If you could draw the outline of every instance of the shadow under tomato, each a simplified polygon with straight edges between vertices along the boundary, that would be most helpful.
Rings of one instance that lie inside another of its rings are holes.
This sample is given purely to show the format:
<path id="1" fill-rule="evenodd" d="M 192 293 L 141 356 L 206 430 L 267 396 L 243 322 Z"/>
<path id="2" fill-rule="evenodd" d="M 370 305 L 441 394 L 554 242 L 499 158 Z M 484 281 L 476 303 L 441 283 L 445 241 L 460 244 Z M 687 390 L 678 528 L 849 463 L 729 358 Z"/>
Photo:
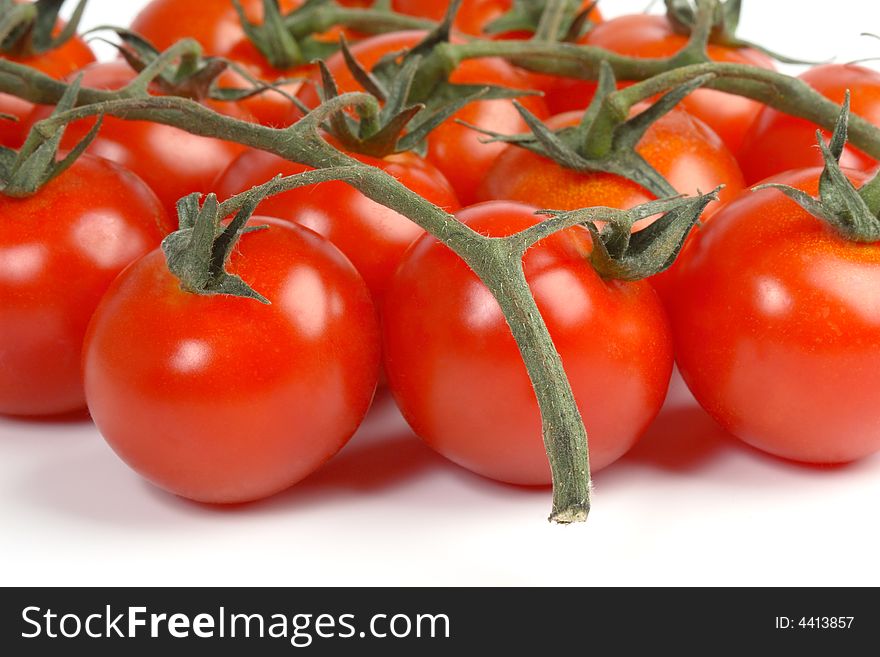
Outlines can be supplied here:
<path id="1" fill-rule="evenodd" d="M 645 464 L 673 472 L 683 472 L 697 470 L 733 452 L 747 448 L 742 443 L 722 429 L 708 414 L 697 406 L 668 409 L 662 413 L 639 443 L 620 462 Z"/>
<path id="2" fill-rule="evenodd" d="M 93 422 L 87 409 L 84 408 L 76 411 L 61 414 L 46 416 L 32 416 L 0 415 L 0 419 L 6 423 L 10 424 L 33 425 L 37 426 L 42 425 L 50 426 L 55 425 L 66 425 L 89 424 Z"/>

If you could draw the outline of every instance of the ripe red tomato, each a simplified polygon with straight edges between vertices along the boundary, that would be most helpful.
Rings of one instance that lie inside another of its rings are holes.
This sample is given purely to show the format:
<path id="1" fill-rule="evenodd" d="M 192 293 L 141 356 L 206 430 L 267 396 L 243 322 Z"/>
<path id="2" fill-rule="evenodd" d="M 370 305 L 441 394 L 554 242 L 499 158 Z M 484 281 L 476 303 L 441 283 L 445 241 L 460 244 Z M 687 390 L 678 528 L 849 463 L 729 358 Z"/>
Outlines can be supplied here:
<path id="1" fill-rule="evenodd" d="M 429 159 L 448 179 L 462 204 L 467 205 L 476 201 L 476 189 L 485 173 L 504 148 L 504 144 L 482 144 L 482 135 L 454 121 L 458 119 L 483 128 L 513 134 L 527 131 L 527 125 L 508 99 L 473 102 L 433 132 L 429 139 Z M 528 76 L 500 59 L 467 60 L 451 75 L 451 82 L 463 84 L 486 84 L 528 89 Z M 370 69 L 385 55 L 415 46 L 425 37 L 423 32 L 410 31 L 390 33 L 365 40 L 352 47 L 352 53 L 364 68 Z M 363 90 L 348 70 L 341 53 L 328 58 L 327 65 L 342 92 Z M 544 119 L 548 114 L 542 98 L 532 96 L 520 98 L 522 104 L 539 117 Z M 319 101 L 313 85 L 306 85 L 299 96 L 307 106 L 314 107 Z"/>
<path id="2" fill-rule="evenodd" d="M 121 166 L 85 154 L 61 175 L 47 184 L 34 196 L 18 199 L 0 195 L 0 215 L 4 224 L 0 236 L 0 413 L 16 415 L 51 415 L 77 410 L 85 405 L 80 368 L 80 355 L 88 321 L 109 284 L 130 263 L 156 247 L 172 227 L 159 201 L 142 181 Z"/>
<path id="3" fill-rule="evenodd" d="M 601 173 L 583 173 L 568 169 L 526 149 L 511 144 L 497 160 L 486 176 L 478 193 L 480 200 L 504 199 L 530 203 L 547 209 L 570 210 L 594 206 L 603 206 L 625 209 L 653 200 L 653 196 L 639 185 L 617 175 Z M 638 146 L 638 152 L 679 192 L 687 194 L 710 191 L 720 184 L 727 185 L 721 193 L 721 201 L 712 204 L 707 212 L 712 213 L 720 204 L 737 196 L 745 185 L 736 160 L 719 138 L 704 123 L 681 110 L 676 109 L 663 117 L 650 128 Z M 573 112 L 553 117 L 547 124 L 555 129 L 578 125 L 582 112 Z"/>
<path id="4" fill-rule="evenodd" d="M 107 116 L 104 120 L 100 133 L 89 148 L 89 152 L 117 162 L 137 173 L 157 194 L 171 216 L 176 216 L 176 203 L 181 197 L 194 192 L 209 192 L 218 175 L 244 150 L 243 146 L 229 142 L 193 135 L 174 127 L 143 121 L 129 121 Z M 123 60 L 93 64 L 83 69 L 82 87 L 111 90 L 122 88 L 135 76 L 134 72 Z M 85 136 L 94 124 L 92 119 L 75 122 L 69 125 L 62 141 L 62 146 L 69 149 Z M 245 120 L 252 118 L 245 110 L 231 103 L 208 103 L 212 108 Z M 52 108 L 38 107 L 31 120 L 36 121 L 49 115 Z"/>
<path id="5" fill-rule="evenodd" d="M 740 154 L 740 160 L 747 182 L 754 183 L 784 171 L 823 165 L 822 156 L 816 145 L 816 133 L 818 126 L 806 120 L 788 115 L 766 106 L 760 113 L 746 136 Z M 830 64 L 811 68 L 799 78 L 834 102 L 843 103 L 847 89 L 851 91 L 851 111 L 876 125 L 880 125 L 880 73 L 864 67 L 853 65 Z M 852 146 L 847 146 L 841 159 L 842 166 L 863 170 L 867 170 L 876 165 L 876 161 Z M 831 133 L 824 131 L 827 138 Z"/>
<path id="6" fill-rule="evenodd" d="M 262 213 L 305 225 L 328 238 L 347 255 L 364 278 L 375 300 L 381 299 L 406 250 L 424 231 L 409 219 L 369 199 L 346 183 L 329 182 L 280 194 L 263 201 L 259 208 Z M 458 210 L 458 202 L 452 189 L 441 173 L 428 162 L 409 152 L 380 159 L 357 154 L 352 156 L 364 163 L 380 168 L 429 201 L 452 212 Z M 266 152 L 253 150 L 246 152 L 233 162 L 215 186 L 219 199 L 227 198 L 266 182 L 278 174 L 287 176 L 308 171 L 309 167 L 293 163 Z"/>
<path id="7" fill-rule="evenodd" d="M 652 58 L 668 58 L 679 52 L 687 44 L 687 36 L 676 32 L 665 16 L 638 14 L 623 16 L 600 23 L 584 39 L 585 43 L 631 57 Z M 747 130 L 763 105 L 745 98 L 707 89 L 699 89 L 682 101 L 682 106 L 693 115 L 702 120 L 716 132 L 733 153 L 737 153 Z M 595 93 L 595 82 L 570 80 L 547 91 L 547 104 L 556 113 L 586 108 Z M 770 69 L 774 68 L 772 60 L 756 50 L 745 48 L 733 48 L 710 45 L 708 51 L 711 61 L 744 64 Z"/>
<path id="8" fill-rule="evenodd" d="M 699 403 L 727 430 L 753 446 L 779 456 L 804 462 L 837 463 L 855 460 L 880 449 L 880 426 L 876 394 L 880 379 L 880 244 L 854 244 L 843 239 L 828 226 L 774 189 L 744 195 L 715 215 L 696 235 L 693 244 L 684 254 L 674 281 L 677 293 L 669 306 L 680 370 Z M 785 173 L 773 180 L 817 194 L 819 168 Z M 849 171 L 848 176 L 858 185 L 868 180 L 864 173 Z"/>
<path id="9" fill-rule="evenodd" d="M 464 0 L 458 13 L 454 25 L 455 29 L 463 33 L 471 35 L 479 35 L 483 34 L 488 24 L 510 11 L 513 5 L 513 0 Z M 449 1 L 433 0 L 393 0 L 392 5 L 395 11 L 409 15 L 426 18 L 437 21 L 442 20 L 449 6 Z M 591 12 L 590 19 L 596 22 L 602 19 L 599 10 L 595 9 Z M 591 4 L 593 0 L 585 0 L 581 5 L 584 9 Z M 519 35 L 527 39 L 531 35 Z M 513 34 L 507 36 L 513 39 Z"/>
<path id="10" fill-rule="evenodd" d="M 392 282 L 383 307 L 384 344 L 389 385 L 412 429 L 430 446 L 461 466 L 493 479 L 523 485 L 546 485 L 552 480 L 543 445 L 540 414 L 533 389 L 514 340 L 494 297 L 462 260 L 433 238 L 425 236 L 412 247 Z M 649 284 L 603 281 L 586 260 L 593 245 L 586 229 L 578 227 L 543 241 L 527 253 L 524 264 L 527 277 L 569 376 L 589 434 L 593 470 L 605 468 L 629 450 L 660 411 L 666 395 L 673 365 L 672 340 L 663 309 Z M 518 203 L 498 202 L 474 206 L 460 212 L 459 219 L 484 235 L 506 236 L 536 224 L 535 209 Z"/>
<path id="11" fill-rule="evenodd" d="M 145 37 L 160 50 L 165 50 L 181 39 L 191 37 L 200 42 L 206 55 L 224 55 L 229 48 L 245 37 L 240 20 L 231 0 L 200 0 L 196 2 L 189 0 L 152 0 L 138 14 L 130 27 L 133 31 Z M 249 19 L 261 23 L 263 15 L 263 0 L 240 0 Z M 301 4 L 301 0 L 281 0 L 280 5 L 283 12 L 289 12 Z"/>
<path id="12" fill-rule="evenodd" d="M 2 58 L 34 68 L 49 76 L 59 80 L 95 61 L 94 53 L 79 36 L 74 36 L 60 47 L 38 55 L 26 57 L 15 57 L 7 55 L 0 55 Z M 8 94 L 0 94 L 0 113 L 17 117 L 19 121 L 0 119 L 0 145 L 15 148 L 20 147 L 26 138 L 29 127 L 27 119 L 34 110 L 34 105 L 24 100 Z"/>
<path id="13" fill-rule="evenodd" d="M 270 228 L 243 236 L 231 258 L 229 271 L 242 277 L 273 304 L 229 296 L 200 296 L 183 291 L 178 280 L 169 272 L 162 251 L 154 251 L 130 267 L 113 285 L 91 322 L 84 353 L 85 385 L 90 411 L 100 431 L 117 454 L 137 472 L 161 488 L 190 499 L 210 503 L 241 503 L 263 498 L 291 486 L 321 466 L 345 444 L 363 420 L 376 389 L 380 355 L 376 313 L 364 283 L 347 259 L 325 239 L 304 228 L 267 218 L 252 221 Z"/>

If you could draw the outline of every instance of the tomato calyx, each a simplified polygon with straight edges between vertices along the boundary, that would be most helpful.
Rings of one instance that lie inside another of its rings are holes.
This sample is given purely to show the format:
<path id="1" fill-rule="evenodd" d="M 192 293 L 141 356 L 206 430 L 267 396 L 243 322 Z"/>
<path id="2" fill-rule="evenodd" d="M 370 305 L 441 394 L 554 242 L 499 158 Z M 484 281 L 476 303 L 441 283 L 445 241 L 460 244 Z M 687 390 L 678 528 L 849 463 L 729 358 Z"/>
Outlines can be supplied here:
<path id="1" fill-rule="evenodd" d="M 513 32 L 526 32 L 535 34 L 535 38 L 573 43 L 575 43 L 595 26 L 589 18 L 598 3 L 594 2 L 585 8 L 581 9 L 582 3 L 578 0 L 565 0 L 555 3 L 551 0 L 515 0 L 510 10 L 487 25 L 484 32 L 491 35 Z"/>
<path id="2" fill-rule="evenodd" d="M 675 197 L 678 193 L 664 177 L 637 152 L 636 148 L 644 135 L 656 121 L 674 109 L 684 97 L 713 79 L 712 75 L 699 76 L 671 90 L 646 109 L 630 118 L 629 108 L 619 106 L 614 73 L 607 62 L 602 61 L 596 94 L 579 125 L 553 131 L 517 102 L 513 102 L 531 130 L 529 135 L 504 135 L 473 126 L 468 126 L 490 137 L 489 142 L 500 141 L 524 148 L 549 159 L 566 168 L 585 173 L 608 173 L 620 176 L 640 185 L 658 198 Z"/>
<path id="3" fill-rule="evenodd" d="M 733 48 L 747 48 L 756 50 L 780 62 L 790 64 L 813 64 L 817 63 L 790 58 L 738 37 L 737 33 L 741 16 L 742 0 L 665 0 L 668 20 L 676 32 L 691 37 L 690 43 L 680 55 L 695 57 L 693 63 L 709 60 L 706 49 L 709 44 Z"/>
<path id="4" fill-rule="evenodd" d="M 86 136 L 71 150 L 62 159 L 58 160 L 58 152 L 66 127 L 66 123 L 45 131 L 39 122 L 33 126 L 22 148 L 18 151 L 0 146 L 0 193 L 15 198 L 22 198 L 34 195 L 46 184 L 66 171 L 88 147 L 99 133 L 103 117 L 99 117 Z M 80 89 L 81 75 L 69 85 L 52 115 L 53 117 L 73 109 Z"/>
<path id="5" fill-rule="evenodd" d="M 397 74 L 379 77 L 361 67 L 349 49 L 343 37 L 342 50 L 347 65 L 358 83 L 379 101 L 375 107 L 362 107 L 357 118 L 345 112 L 334 113 L 324 125 L 325 130 L 334 137 L 346 151 L 382 158 L 392 154 L 412 151 L 423 157 L 427 152 L 427 140 L 430 133 L 469 103 L 491 96 L 490 89 L 477 85 L 444 85 L 426 102 L 412 102 L 410 95 L 422 59 L 420 55 L 405 56 L 399 65 Z M 339 90 L 327 66 L 321 61 L 319 65 L 323 83 L 319 92 L 323 102 L 340 96 Z"/>
<path id="6" fill-rule="evenodd" d="M 840 160 L 847 143 L 848 124 L 850 113 L 850 95 L 847 91 L 842 110 L 830 142 L 826 143 L 821 131 L 817 131 L 817 140 L 824 159 L 825 167 L 819 182 L 819 193 L 817 197 L 813 197 L 803 191 L 786 185 L 771 183 L 755 187 L 754 191 L 765 189 L 775 189 L 785 194 L 812 215 L 828 223 L 836 232 L 849 241 L 860 243 L 872 243 L 880 241 L 880 173 L 858 190 L 841 169 Z"/>
<path id="7" fill-rule="evenodd" d="M 589 257 L 592 266 L 601 277 L 607 280 L 636 281 L 649 278 L 670 268 L 679 255 L 690 232 L 698 223 L 707 206 L 718 199 L 722 186 L 709 193 L 690 197 L 679 196 L 649 202 L 628 210 L 606 209 L 602 211 L 592 208 L 566 212 L 542 210 L 540 214 L 548 215 L 564 225 L 582 225 L 590 231 L 593 239 L 593 248 Z M 657 215 L 662 215 L 645 228 L 633 233 L 634 225 Z"/>
<path id="8" fill-rule="evenodd" d="M 233 0 L 233 4 L 240 18 L 242 27 L 248 38 L 266 59 L 272 67 L 278 70 L 286 70 L 307 64 L 317 59 L 326 58 L 337 50 L 335 44 L 319 40 L 311 36 L 297 39 L 288 28 L 280 8 L 278 0 L 263 0 L 263 23 L 251 22 L 239 0 Z M 313 1 L 305 5 L 317 3 Z M 326 0 L 318 0 L 322 3 Z"/>
<path id="9" fill-rule="evenodd" d="M 76 35 L 86 4 L 86 0 L 80 0 L 70 19 L 60 30 L 56 30 L 64 0 L 38 0 L 32 3 L 19 3 L 14 0 L 0 0 L 0 52 L 20 57 L 38 55 L 55 49 L 63 45 Z"/>
<path id="10" fill-rule="evenodd" d="M 209 194 L 200 206 L 201 195 L 197 193 L 185 197 L 178 202 L 179 230 L 167 236 L 162 244 L 169 269 L 180 281 L 183 290 L 202 295 L 225 295 L 257 300 L 268 305 L 269 301 L 239 277 L 226 271 L 226 264 L 235 245 L 243 234 L 265 229 L 265 227 L 246 227 L 262 196 L 254 194 L 238 211 L 230 223 L 224 226 L 225 213 L 215 194 Z"/>
<path id="11" fill-rule="evenodd" d="M 325 127 L 347 151 L 381 158 L 391 154 L 412 151 L 421 156 L 427 155 L 429 134 L 470 103 L 480 100 L 507 99 L 528 95 L 532 92 L 492 85 L 451 83 L 446 75 L 434 78 L 430 84 L 425 82 L 425 64 L 436 46 L 449 42 L 451 18 L 455 15 L 451 10 L 444 23 L 411 50 L 387 54 L 370 71 L 363 67 L 350 50 L 344 36 L 340 40 L 345 63 L 354 78 L 366 92 L 377 100 L 378 112 L 362 107 L 357 119 L 343 112 L 333 114 Z M 322 87 L 318 92 L 324 102 L 340 95 L 337 86 L 325 63 L 319 62 L 322 78 Z"/>

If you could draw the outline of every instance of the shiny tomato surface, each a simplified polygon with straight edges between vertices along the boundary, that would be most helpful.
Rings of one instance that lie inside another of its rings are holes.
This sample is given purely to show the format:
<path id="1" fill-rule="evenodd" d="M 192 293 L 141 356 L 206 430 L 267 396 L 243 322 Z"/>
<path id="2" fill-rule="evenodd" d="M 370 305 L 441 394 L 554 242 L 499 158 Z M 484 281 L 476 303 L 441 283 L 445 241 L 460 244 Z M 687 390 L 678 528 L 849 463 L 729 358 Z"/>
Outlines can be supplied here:
<path id="1" fill-rule="evenodd" d="M 321 466 L 343 446 L 362 422 L 376 389 L 380 355 L 376 313 L 365 284 L 346 258 L 325 239 L 305 228 L 261 217 L 252 221 L 269 229 L 244 235 L 232 254 L 229 271 L 240 276 L 271 301 L 271 305 L 232 296 L 199 296 L 182 290 L 179 281 L 169 272 L 162 251 L 154 251 L 128 269 L 107 294 L 90 327 L 84 355 L 85 384 L 90 411 L 100 431 L 117 454 L 137 472 L 161 488 L 190 499 L 210 503 L 241 503 L 263 498 L 291 486 Z"/>

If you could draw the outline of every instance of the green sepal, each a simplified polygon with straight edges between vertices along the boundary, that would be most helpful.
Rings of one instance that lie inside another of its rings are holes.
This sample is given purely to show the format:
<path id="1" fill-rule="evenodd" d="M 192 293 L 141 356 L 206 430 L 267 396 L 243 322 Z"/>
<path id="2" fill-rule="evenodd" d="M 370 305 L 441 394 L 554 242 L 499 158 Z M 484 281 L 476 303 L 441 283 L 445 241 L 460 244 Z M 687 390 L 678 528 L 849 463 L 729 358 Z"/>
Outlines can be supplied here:
<path id="1" fill-rule="evenodd" d="M 77 33 L 86 5 L 87 0 L 79 0 L 70 18 L 56 35 L 54 33 L 65 0 L 38 0 L 32 3 L 17 3 L 12 0 L 0 0 L 0 51 L 22 57 L 37 55 L 53 50 L 63 45 Z"/>
<path id="2" fill-rule="evenodd" d="M 742 8 L 742 0 L 713 0 L 706 3 L 707 8 L 713 11 L 712 29 L 707 41 L 712 44 L 732 48 L 747 48 L 756 50 L 782 63 L 797 65 L 814 65 L 820 62 L 798 60 L 772 51 L 758 44 L 737 37 Z M 665 0 L 667 11 L 667 17 L 676 32 L 687 36 L 691 35 L 699 20 L 699 1 L 695 7 L 694 0 Z"/>
<path id="3" fill-rule="evenodd" d="M 327 4 L 327 0 L 308 0 L 286 17 L 282 14 L 278 0 L 263 0 L 263 23 L 254 23 L 249 20 L 239 0 L 232 0 L 246 35 L 274 69 L 282 71 L 307 64 L 318 59 L 325 59 L 339 50 L 336 44 L 314 38 L 311 34 L 296 38 L 287 26 L 286 19 L 293 14 L 311 12 L 320 5 Z"/>
<path id="4" fill-rule="evenodd" d="M 24 144 L 18 152 L 7 148 L 0 148 L 0 193 L 17 198 L 22 198 L 34 195 L 47 183 L 60 175 L 72 165 L 88 147 L 97 135 L 102 125 L 103 117 L 99 115 L 94 125 L 86 136 L 59 162 L 57 156 L 66 126 L 55 128 L 50 136 L 44 136 L 36 124 L 31 130 Z M 75 108 L 81 83 L 81 74 L 70 84 L 54 110 L 52 117 Z"/>
<path id="5" fill-rule="evenodd" d="M 579 125 L 554 131 L 520 104 L 513 101 L 531 131 L 525 135 L 505 135 L 475 127 L 470 127 L 490 137 L 488 141 L 514 144 L 552 160 L 561 166 L 584 173 L 611 173 L 635 182 L 659 198 L 669 197 L 679 193 L 635 150 L 639 142 L 650 127 L 659 119 L 674 109 L 683 98 L 712 79 L 712 75 L 700 76 L 670 91 L 641 113 L 631 118 L 618 115 L 611 121 L 603 120 L 615 114 L 615 109 L 609 98 L 616 90 L 616 83 L 610 64 L 602 61 L 596 94 Z M 598 155 L 594 154 L 600 141 L 602 145 Z"/>
<path id="6" fill-rule="evenodd" d="M 526 32 L 533 33 L 537 32 L 547 5 L 546 0 L 513 0 L 511 9 L 507 12 L 487 25 L 484 31 L 488 34 L 502 34 L 508 32 Z M 595 26 L 588 17 L 598 3 L 593 3 L 581 11 L 579 0 L 568 0 L 568 6 L 564 20 L 561 22 L 559 32 L 555 36 L 555 40 L 561 42 L 576 42 Z"/>
<path id="7" fill-rule="evenodd" d="M 872 243 L 880 241 L 880 218 L 871 205 L 873 193 L 880 175 L 858 190 L 841 169 L 839 162 L 847 143 L 848 123 L 850 112 L 850 94 L 848 90 L 831 141 L 827 144 L 821 131 L 817 131 L 817 138 L 825 166 L 819 182 L 819 194 L 815 198 L 801 190 L 782 184 L 769 183 L 755 187 L 753 191 L 775 189 L 785 194 L 812 215 L 828 223 L 846 240 L 861 243 Z"/>
<path id="8" fill-rule="evenodd" d="M 536 92 L 486 85 L 453 84 L 444 79 L 436 82 L 426 96 L 414 93 L 423 70 L 422 65 L 431 49 L 448 37 L 448 26 L 442 26 L 411 50 L 388 54 L 380 60 L 372 70 L 366 70 L 353 55 L 344 36 L 340 40 L 341 53 L 352 76 L 365 90 L 380 101 L 382 107 L 376 115 L 363 112 L 356 118 L 347 113 L 336 113 L 324 126 L 346 150 L 382 158 L 393 153 L 412 151 L 424 156 L 427 151 L 427 138 L 432 131 L 467 105 L 478 100 L 507 99 L 532 95 Z M 319 62 L 323 82 L 319 91 L 322 101 L 339 96 L 338 88 L 325 64 Z"/>
<path id="9" fill-rule="evenodd" d="M 224 226 L 221 206 L 215 194 L 209 194 L 200 206 L 201 194 L 195 193 L 181 199 L 178 203 L 179 230 L 169 235 L 163 240 L 162 247 L 169 269 L 181 283 L 181 288 L 190 293 L 208 296 L 223 295 L 255 300 L 267 305 L 271 302 L 239 277 L 226 271 L 226 265 L 235 245 L 243 234 L 266 229 L 267 227 L 246 227 L 247 223 L 264 196 L 252 195 L 238 212 L 230 223 Z"/>
<path id="10" fill-rule="evenodd" d="M 590 256 L 591 265 L 603 278 L 627 281 L 643 280 L 666 270 L 674 263 L 680 253 L 689 234 L 698 223 L 707 206 L 718 199 L 719 188 L 708 194 L 702 194 L 692 197 L 677 197 L 650 202 L 626 211 L 616 212 L 615 219 L 600 227 L 592 220 L 581 222 L 590 231 L 593 238 L 593 249 Z M 540 213 L 552 216 L 565 216 L 577 219 L 579 215 L 590 217 L 591 209 L 585 209 L 567 213 L 544 211 Z M 632 232 L 635 223 L 659 214 L 663 215 L 647 227 L 637 232 Z"/>

